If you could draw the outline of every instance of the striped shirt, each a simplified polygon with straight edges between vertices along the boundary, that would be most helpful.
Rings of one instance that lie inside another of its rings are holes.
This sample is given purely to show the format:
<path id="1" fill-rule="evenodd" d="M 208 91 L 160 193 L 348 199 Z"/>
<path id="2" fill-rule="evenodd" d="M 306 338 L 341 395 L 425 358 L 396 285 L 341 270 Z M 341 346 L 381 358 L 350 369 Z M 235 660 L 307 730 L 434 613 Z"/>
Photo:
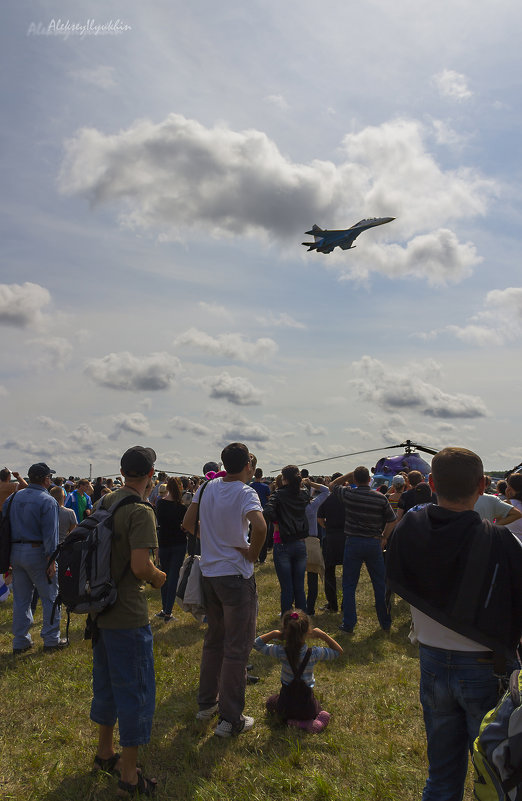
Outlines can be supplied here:
<path id="1" fill-rule="evenodd" d="M 356 536 L 381 538 L 382 532 L 386 524 L 395 520 L 396 516 L 387 499 L 382 493 L 372 490 L 367 484 L 354 488 L 343 486 L 336 486 L 333 493 L 342 501 L 345 511 L 345 518 L 344 531 L 347 536 Z"/>
<path id="2" fill-rule="evenodd" d="M 281 682 L 286 685 L 290 684 L 294 677 L 294 675 L 287 658 L 284 645 L 265 644 L 261 637 L 257 637 L 254 643 L 254 648 L 261 653 L 278 659 L 282 663 L 281 676 Z M 311 650 L 310 658 L 303 673 L 302 678 L 309 687 L 314 687 L 315 683 L 313 668 L 316 663 L 320 661 L 331 661 L 339 656 L 338 652 L 330 648 L 313 646 Z M 308 647 L 305 643 L 301 649 L 299 657 L 299 664 L 300 666 Z"/>

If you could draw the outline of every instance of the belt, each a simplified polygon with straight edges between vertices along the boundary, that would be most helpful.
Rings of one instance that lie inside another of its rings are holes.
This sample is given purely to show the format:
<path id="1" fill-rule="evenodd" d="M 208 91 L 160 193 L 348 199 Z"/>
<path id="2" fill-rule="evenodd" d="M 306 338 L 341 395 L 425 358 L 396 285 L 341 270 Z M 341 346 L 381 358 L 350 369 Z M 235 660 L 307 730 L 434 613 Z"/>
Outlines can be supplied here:
<path id="1" fill-rule="evenodd" d="M 30 544 L 32 548 L 38 547 L 43 545 L 43 541 L 23 540 L 19 540 L 17 541 L 12 541 L 11 544 Z"/>

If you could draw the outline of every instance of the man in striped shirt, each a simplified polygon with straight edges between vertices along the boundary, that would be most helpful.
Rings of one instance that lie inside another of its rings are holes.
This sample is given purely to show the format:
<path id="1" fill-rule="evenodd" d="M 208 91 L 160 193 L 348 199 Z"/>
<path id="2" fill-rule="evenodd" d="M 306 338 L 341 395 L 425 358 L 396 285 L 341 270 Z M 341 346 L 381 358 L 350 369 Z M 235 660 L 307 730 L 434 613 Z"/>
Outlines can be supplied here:
<path id="1" fill-rule="evenodd" d="M 395 524 L 396 516 L 384 494 L 370 489 L 370 475 L 367 467 L 359 466 L 353 472 L 356 487 L 344 486 L 349 474 L 342 475 L 330 483 L 329 489 L 343 502 L 345 513 L 345 522 L 344 529 L 346 536 L 343 565 L 343 623 L 339 628 L 347 633 L 352 633 L 357 621 L 355 596 L 362 564 L 366 565 L 373 586 L 376 612 L 381 628 L 385 631 L 389 631 L 391 626 L 391 618 L 385 602 L 385 570 L 382 550 Z"/>

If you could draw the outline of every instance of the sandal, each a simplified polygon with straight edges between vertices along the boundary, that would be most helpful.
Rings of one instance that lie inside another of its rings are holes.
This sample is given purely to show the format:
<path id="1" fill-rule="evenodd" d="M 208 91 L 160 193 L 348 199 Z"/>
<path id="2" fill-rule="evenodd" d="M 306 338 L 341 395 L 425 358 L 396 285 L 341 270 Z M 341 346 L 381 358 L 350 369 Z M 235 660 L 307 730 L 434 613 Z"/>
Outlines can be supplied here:
<path id="1" fill-rule="evenodd" d="M 98 771 L 102 771 L 110 774 L 120 776 L 120 771 L 116 767 L 121 755 L 119 753 L 115 753 L 111 758 L 103 759 L 97 755 L 95 756 L 94 760 L 93 769 L 93 773 Z"/>
<path id="2" fill-rule="evenodd" d="M 138 780 L 136 784 L 131 784 L 120 779 L 118 782 L 118 795 L 124 797 L 128 796 L 133 797 L 137 795 L 140 796 L 152 796 L 155 792 L 157 785 L 157 780 L 144 777 L 142 773 L 138 772 L 137 776 Z"/>

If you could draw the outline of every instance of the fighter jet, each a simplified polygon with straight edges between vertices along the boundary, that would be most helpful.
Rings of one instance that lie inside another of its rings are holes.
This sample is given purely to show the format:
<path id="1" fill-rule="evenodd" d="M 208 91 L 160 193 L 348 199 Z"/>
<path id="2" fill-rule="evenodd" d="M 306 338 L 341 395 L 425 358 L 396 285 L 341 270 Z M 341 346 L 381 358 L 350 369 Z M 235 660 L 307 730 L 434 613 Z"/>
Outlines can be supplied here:
<path id="1" fill-rule="evenodd" d="M 387 217 L 383 218 L 374 218 L 364 219 L 355 224 L 351 228 L 340 230 L 324 230 L 314 224 L 313 229 L 305 233 L 314 236 L 315 242 L 303 242 L 302 244 L 308 247 L 308 251 L 315 250 L 322 253 L 331 253 L 337 245 L 344 250 L 356 247 L 352 244 L 358 235 L 369 228 L 387 223 L 393 221 L 395 217 Z"/>

